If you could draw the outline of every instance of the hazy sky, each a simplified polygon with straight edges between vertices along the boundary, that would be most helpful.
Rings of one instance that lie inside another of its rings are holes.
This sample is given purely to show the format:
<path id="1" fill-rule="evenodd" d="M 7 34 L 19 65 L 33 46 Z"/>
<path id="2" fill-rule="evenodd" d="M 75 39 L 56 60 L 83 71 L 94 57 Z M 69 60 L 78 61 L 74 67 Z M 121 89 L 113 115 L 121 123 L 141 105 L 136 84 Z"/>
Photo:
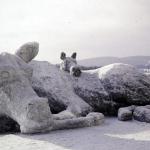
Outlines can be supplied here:
<path id="1" fill-rule="evenodd" d="M 5 51 L 12 53 L 22 44 L 29 41 L 38 41 L 40 44 L 40 51 L 38 57 L 35 59 L 46 60 L 53 62 L 57 62 L 61 51 L 66 51 L 70 56 L 72 52 L 77 51 L 78 53 L 78 59 L 103 56 L 119 56 L 142 55 L 150 55 L 150 0 L 0 0 L 0 52 Z"/>

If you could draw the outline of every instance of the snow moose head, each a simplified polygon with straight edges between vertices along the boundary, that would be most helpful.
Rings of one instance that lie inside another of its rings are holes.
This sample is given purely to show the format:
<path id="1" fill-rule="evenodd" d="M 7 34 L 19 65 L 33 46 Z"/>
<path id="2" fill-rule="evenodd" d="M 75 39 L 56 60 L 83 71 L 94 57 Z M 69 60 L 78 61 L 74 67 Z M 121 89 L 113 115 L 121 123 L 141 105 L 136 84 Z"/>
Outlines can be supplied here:
<path id="1" fill-rule="evenodd" d="M 81 70 L 77 63 L 76 58 L 77 54 L 78 53 L 74 52 L 71 57 L 66 57 L 66 54 L 63 52 L 61 52 L 61 54 L 60 58 L 62 61 L 60 65 L 60 69 L 65 71 L 70 72 L 70 74 L 76 77 L 79 77 L 81 74 Z"/>

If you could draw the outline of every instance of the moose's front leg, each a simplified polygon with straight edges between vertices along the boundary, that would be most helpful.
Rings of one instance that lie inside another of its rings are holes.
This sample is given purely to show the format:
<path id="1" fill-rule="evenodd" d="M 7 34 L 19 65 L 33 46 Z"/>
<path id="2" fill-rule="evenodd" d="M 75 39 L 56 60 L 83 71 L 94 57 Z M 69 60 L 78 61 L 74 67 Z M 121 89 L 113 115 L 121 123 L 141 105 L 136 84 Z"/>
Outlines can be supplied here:
<path id="1" fill-rule="evenodd" d="M 33 99 L 28 103 L 27 104 L 24 108 L 25 112 L 23 114 L 22 119 L 19 119 L 20 125 L 20 129 L 22 133 L 39 133 L 49 131 L 52 129 L 53 123 L 53 118 L 48 104 L 48 100 L 44 98 L 36 98 L 38 99 Z"/>
<path id="2" fill-rule="evenodd" d="M 99 125 L 103 123 L 104 121 L 104 115 L 101 113 L 96 113 L 92 112 L 94 113 L 90 113 L 85 117 L 81 117 L 69 119 L 59 120 L 54 120 L 54 122 L 52 130 L 70 129 L 83 127 L 87 127 Z"/>

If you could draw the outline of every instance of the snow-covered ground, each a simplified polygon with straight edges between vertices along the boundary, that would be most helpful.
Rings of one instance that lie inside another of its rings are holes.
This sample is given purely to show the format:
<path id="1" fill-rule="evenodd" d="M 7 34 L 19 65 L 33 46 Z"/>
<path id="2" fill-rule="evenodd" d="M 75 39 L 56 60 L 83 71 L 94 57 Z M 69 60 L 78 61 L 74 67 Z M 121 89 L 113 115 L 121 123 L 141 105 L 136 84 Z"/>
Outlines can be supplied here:
<path id="1" fill-rule="evenodd" d="M 94 127 L 83 128 L 71 130 L 52 131 L 52 132 L 44 134 L 27 135 L 17 134 L 10 134 L 0 135 L 0 150 L 149 150 L 150 148 L 150 124 L 141 122 L 133 121 L 122 122 L 117 120 L 117 118 L 106 118 L 105 123 L 102 125 Z"/>

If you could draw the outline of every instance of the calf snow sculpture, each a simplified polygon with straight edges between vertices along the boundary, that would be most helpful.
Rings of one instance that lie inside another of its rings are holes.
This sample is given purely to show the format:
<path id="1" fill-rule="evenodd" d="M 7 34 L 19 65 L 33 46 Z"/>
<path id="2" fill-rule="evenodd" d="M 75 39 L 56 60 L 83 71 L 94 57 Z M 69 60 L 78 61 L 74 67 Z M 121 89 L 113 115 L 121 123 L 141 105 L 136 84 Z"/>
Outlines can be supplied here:
<path id="1" fill-rule="evenodd" d="M 58 120 L 54 118 L 60 118 L 58 113 L 53 119 L 50 108 L 48 104 L 48 99 L 44 98 L 38 97 L 34 90 L 32 89 L 31 82 L 32 75 L 33 69 L 25 62 L 29 62 L 33 57 L 35 57 L 38 50 L 38 44 L 34 42 L 34 43 L 31 42 L 26 44 L 21 47 L 20 51 L 17 51 L 16 56 L 6 53 L 2 53 L 0 56 L 0 116 L 5 116 L 15 121 L 13 123 L 18 124 L 22 133 L 31 133 L 44 132 L 52 130 L 68 128 L 82 127 L 96 125 L 100 124 L 103 120 L 104 116 L 99 113 L 92 113 L 85 117 L 76 118 L 63 120 Z M 32 56 L 29 55 L 32 51 Z"/>
<path id="2" fill-rule="evenodd" d="M 33 61 L 29 64 L 33 69 L 32 86 L 39 96 L 48 98 L 50 107 L 53 113 L 57 113 L 64 110 L 69 110 L 77 115 L 86 115 L 89 111 L 101 112 L 107 115 L 117 115 L 119 108 L 134 105 L 145 105 L 150 104 L 150 81 L 148 77 L 140 72 L 133 66 L 125 64 L 118 63 L 105 66 L 98 69 L 86 71 L 82 70 L 82 74 L 77 78 L 68 74 L 68 71 L 62 71 L 55 65 L 51 64 L 48 62 Z M 67 62 L 70 65 L 59 65 L 65 66 L 69 66 L 71 65 Z M 72 61 L 72 57 L 68 62 Z"/>

